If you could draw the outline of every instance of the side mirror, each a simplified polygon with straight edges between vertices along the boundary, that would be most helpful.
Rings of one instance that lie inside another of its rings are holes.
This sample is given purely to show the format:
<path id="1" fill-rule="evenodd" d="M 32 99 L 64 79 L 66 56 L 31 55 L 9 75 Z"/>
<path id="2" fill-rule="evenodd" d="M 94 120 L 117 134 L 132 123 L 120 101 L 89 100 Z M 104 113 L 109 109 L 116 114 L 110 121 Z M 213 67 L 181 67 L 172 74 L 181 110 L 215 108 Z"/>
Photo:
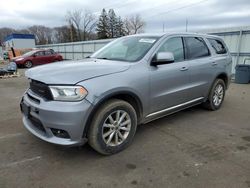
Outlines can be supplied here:
<path id="1" fill-rule="evenodd" d="M 157 53 L 154 57 L 151 62 L 151 65 L 154 66 L 165 64 L 172 63 L 174 62 L 174 56 L 172 52 L 160 52 L 158 53 Z"/>
<path id="2" fill-rule="evenodd" d="M 35 57 L 38 55 L 34 54 L 31 56 Z"/>

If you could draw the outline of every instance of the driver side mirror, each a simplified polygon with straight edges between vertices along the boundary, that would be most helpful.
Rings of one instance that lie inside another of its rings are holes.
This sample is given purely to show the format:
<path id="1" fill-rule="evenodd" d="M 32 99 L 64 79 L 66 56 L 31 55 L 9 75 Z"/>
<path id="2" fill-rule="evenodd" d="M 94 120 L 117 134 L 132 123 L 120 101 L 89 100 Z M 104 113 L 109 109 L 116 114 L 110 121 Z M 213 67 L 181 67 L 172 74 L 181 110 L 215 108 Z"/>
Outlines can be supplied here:
<path id="1" fill-rule="evenodd" d="M 154 57 L 151 62 L 151 65 L 154 66 L 166 64 L 173 63 L 174 61 L 174 56 L 172 52 L 158 52 Z"/>

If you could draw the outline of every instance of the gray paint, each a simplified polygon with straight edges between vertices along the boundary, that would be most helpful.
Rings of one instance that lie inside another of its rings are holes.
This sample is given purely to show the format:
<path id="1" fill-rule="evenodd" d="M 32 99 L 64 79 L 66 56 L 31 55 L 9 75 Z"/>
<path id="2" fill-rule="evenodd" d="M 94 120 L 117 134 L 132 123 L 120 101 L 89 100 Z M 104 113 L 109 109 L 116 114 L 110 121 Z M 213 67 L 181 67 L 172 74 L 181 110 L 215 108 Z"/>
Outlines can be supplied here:
<path id="1" fill-rule="evenodd" d="M 48 102 L 38 99 L 42 101 L 40 105 L 34 104 L 24 93 L 24 102 L 33 109 L 36 108 L 42 111 L 36 117 L 41 120 L 49 133 L 50 127 L 67 130 L 73 139 L 63 143 L 61 140 L 50 134 L 44 136 L 35 131 L 27 118 L 23 120 L 26 127 L 34 134 L 42 139 L 53 143 L 65 145 L 74 145 L 83 141 L 82 136 L 89 115 L 94 107 L 111 95 L 123 93 L 126 94 L 131 93 L 139 99 L 142 105 L 142 112 L 141 123 L 147 122 L 162 116 L 205 101 L 213 82 L 219 74 L 224 73 L 230 80 L 232 63 L 230 54 L 220 55 L 216 55 L 214 51 L 205 38 L 215 36 L 202 35 L 183 33 L 168 33 L 161 37 L 140 61 L 132 63 L 105 60 L 87 59 L 77 62 L 65 62 L 42 66 L 30 69 L 25 75 L 29 78 L 43 82 L 47 84 L 64 84 L 81 85 L 87 89 L 88 93 L 85 99 L 79 102 L 62 102 L 50 101 Z M 211 52 L 211 56 L 192 60 L 186 60 L 158 66 L 151 66 L 150 63 L 154 55 L 164 41 L 177 36 L 198 36 L 203 38 L 207 44 Z M 32 94 L 35 98 L 39 97 Z M 28 89 L 28 93 L 32 93 Z"/>

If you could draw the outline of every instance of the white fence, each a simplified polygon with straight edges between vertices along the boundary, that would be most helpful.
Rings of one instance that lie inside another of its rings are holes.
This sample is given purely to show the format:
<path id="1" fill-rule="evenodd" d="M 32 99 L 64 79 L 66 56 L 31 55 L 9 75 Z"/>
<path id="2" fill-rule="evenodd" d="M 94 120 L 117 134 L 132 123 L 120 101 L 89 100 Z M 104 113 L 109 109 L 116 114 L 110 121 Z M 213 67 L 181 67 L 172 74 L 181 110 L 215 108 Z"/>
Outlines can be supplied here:
<path id="1" fill-rule="evenodd" d="M 239 27 L 235 28 L 229 28 L 225 29 L 217 30 L 202 31 L 202 33 L 207 33 L 221 36 L 224 40 L 228 47 L 233 57 L 233 67 L 232 72 L 234 73 L 235 72 L 235 68 L 234 68 L 236 64 L 243 63 L 245 58 L 250 58 L 250 27 Z M 88 56 L 108 43 L 114 39 L 107 39 L 105 40 L 98 40 L 78 42 L 69 43 L 65 43 L 45 45 L 39 45 L 36 47 L 41 48 L 49 48 L 54 49 L 54 51 L 58 52 L 63 55 L 64 59 L 81 59 Z"/>
<path id="2" fill-rule="evenodd" d="M 64 43 L 56 44 L 42 45 L 38 45 L 35 47 L 40 48 L 49 48 L 54 50 L 62 55 L 64 59 L 73 59 L 75 60 L 82 59 L 90 55 L 114 39 L 104 39 L 106 40 L 102 40 L 84 41 L 80 42 Z"/>

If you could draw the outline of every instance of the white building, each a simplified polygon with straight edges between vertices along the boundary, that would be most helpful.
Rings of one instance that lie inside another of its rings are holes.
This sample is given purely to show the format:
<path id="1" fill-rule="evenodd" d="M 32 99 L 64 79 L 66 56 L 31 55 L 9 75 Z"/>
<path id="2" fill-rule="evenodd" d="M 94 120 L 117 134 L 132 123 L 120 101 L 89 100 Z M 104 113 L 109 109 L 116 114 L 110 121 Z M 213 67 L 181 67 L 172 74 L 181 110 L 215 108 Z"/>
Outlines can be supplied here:
<path id="1" fill-rule="evenodd" d="M 10 49 L 12 46 L 15 49 L 20 49 L 31 48 L 35 48 L 35 36 L 32 34 L 10 34 L 12 35 L 8 35 L 5 39 L 4 44 L 6 48 L 6 49 Z"/>

